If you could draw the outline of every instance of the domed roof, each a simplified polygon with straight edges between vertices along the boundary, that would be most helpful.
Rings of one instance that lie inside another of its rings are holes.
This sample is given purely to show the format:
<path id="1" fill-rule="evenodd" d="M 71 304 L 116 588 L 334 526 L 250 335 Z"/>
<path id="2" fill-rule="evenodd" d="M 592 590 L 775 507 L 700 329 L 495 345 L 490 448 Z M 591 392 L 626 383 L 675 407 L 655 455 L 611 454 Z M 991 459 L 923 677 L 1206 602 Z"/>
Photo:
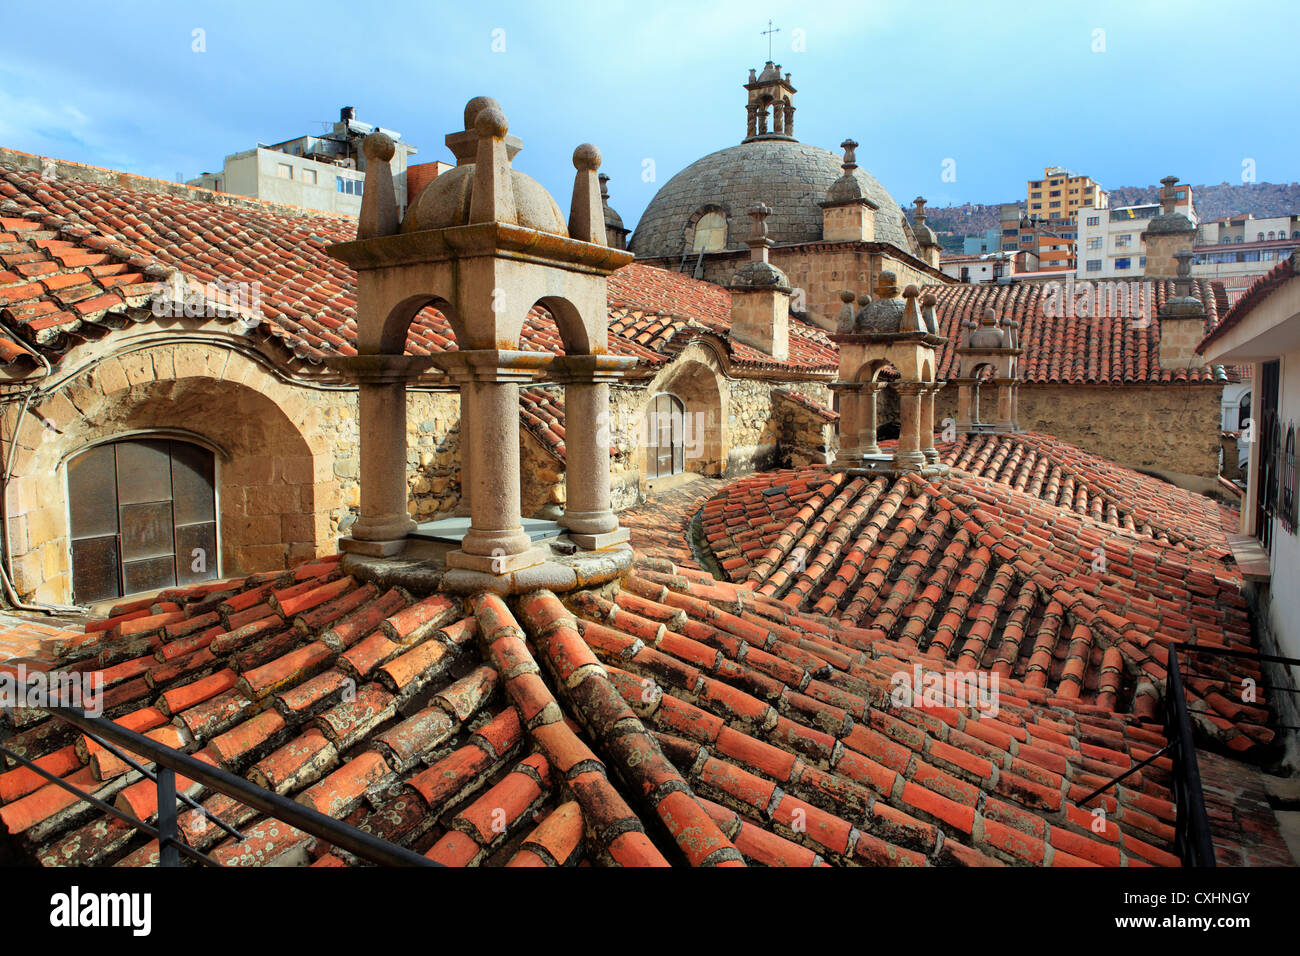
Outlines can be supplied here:
<path id="1" fill-rule="evenodd" d="M 827 150 L 790 140 L 755 140 L 720 150 L 694 162 L 666 183 L 646 208 L 628 246 L 639 257 L 678 257 L 685 251 L 690 222 L 697 213 L 720 206 L 728 212 L 727 250 L 746 249 L 743 219 L 746 210 L 757 202 L 765 202 L 774 209 L 768 221 L 770 237 L 777 243 L 820 241 L 824 214 L 818 203 L 826 198 L 828 190 L 843 174 L 841 156 Z M 901 228 L 902 209 L 876 179 L 858 167 L 853 172 L 865 195 L 879 207 L 875 214 L 876 241 L 888 242 L 913 255 L 918 253 Z"/>
<path id="2" fill-rule="evenodd" d="M 403 233 L 469 225 L 471 195 L 474 178 L 475 164 L 469 163 L 454 168 L 430 181 L 412 202 L 402 224 Z M 567 225 L 558 205 L 542 185 L 527 175 L 511 168 L 516 214 L 515 225 L 568 237 Z"/>

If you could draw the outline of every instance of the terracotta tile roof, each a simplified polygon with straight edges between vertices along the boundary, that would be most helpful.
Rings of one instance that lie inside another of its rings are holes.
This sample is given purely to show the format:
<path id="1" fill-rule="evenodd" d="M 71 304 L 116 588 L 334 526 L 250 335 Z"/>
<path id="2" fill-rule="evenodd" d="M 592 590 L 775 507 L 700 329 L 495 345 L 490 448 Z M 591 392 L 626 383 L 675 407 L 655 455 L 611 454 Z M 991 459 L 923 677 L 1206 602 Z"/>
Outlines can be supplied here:
<path id="1" fill-rule="evenodd" d="M 942 447 L 941 460 L 961 470 L 1000 482 L 1055 505 L 1184 551 L 1193 550 L 1220 559 L 1230 554 L 1225 535 L 1236 532 L 1240 513 L 1211 499 L 1122 466 L 1050 436 L 1031 433 L 1012 435 L 968 435 Z"/>
<path id="2" fill-rule="evenodd" d="M 520 421 L 543 447 L 558 459 L 563 461 L 565 454 L 564 403 L 562 394 L 555 394 L 542 388 L 527 388 L 519 390 Z"/>
<path id="3" fill-rule="evenodd" d="M 200 194 L 180 196 L 121 185 L 57 178 L 47 181 L 35 171 L 0 165 L 0 321 L 0 362 L 34 362 L 34 349 L 52 361 L 82 340 L 99 338 L 129 321 L 147 319 L 160 281 L 177 269 L 202 284 L 260 283 L 262 312 L 254 330 L 301 360 L 317 365 L 330 355 L 355 355 L 355 295 L 353 270 L 325 254 L 325 246 L 355 238 L 355 220 L 325 216 L 296 216 L 255 202 L 207 203 Z M 611 353 L 637 358 L 649 368 L 664 364 L 696 335 L 716 335 L 736 367 L 821 373 L 835 369 L 835 349 L 818 329 L 793 321 L 791 361 L 781 363 L 729 338 L 729 296 L 724 289 L 651 267 L 633 264 L 611 279 Z M 448 322 L 435 308 L 425 308 L 412 323 L 406 343 L 409 354 L 429 354 L 457 348 Z M 562 345 L 554 319 L 540 306 L 530 312 L 521 335 L 524 348 L 561 353 Z M 640 324 L 653 325 L 656 318 L 633 314 L 649 308 L 662 312 L 671 332 L 647 336 Z"/>
<path id="4" fill-rule="evenodd" d="M 1168 760 L 1161 757 L 1099 800 L 1108 810 L 1102 833 L 1080 798 L 1164 745 L 1160 730 L 1132 715 L 1012 676 L 1001 682 L 997 713 L 932 701 L 892 702 L 897 674 L 949 673 L 954 665 L 919 648 L 688 569 L 648 558 L 616 589 L 557 596 L 539 590 L 507 604 L 492 595 L 413 597 L 353 580 L 329 560 L 226 585 L 169 592 L 147 604 L 132 602 L 62 653 L 61 666 L 104 673 L 109 717 L 302 802 L 450 865 L 642 864 L 1175 865 Z M 156 861 L 156 847 L 21 768 L 0 773 L 0 825 L 44 865 L 137 865 Z M 82 789 L 152 819 L 153 786 L 79 734 L 35 711 L 14 711 L 5 743 Z M 238 844 L 191 810 L 181 815 L 182 838 L 228 866 L 304 861 L 327 867 L 352 862 L 348 854 L 182 779 L 178 785 L 249 837 Z M 1108 652 L 1105 681 L 1119 673 Z M 1078 627 L 1068 610 L 1056 627 Z"/>
<path id="5" fill-rule="evenodd" d="M 986 308 L 993 308 L 1000 319 L 1010 315 L 1020 323 L 1021 364 L 1024 380 L 1033 384 L 1111 384 L 1227 381 L 1228 375 L 1221 366 L 1207 366 L 1191 369 L 1163 370 L 1159 363 L 1160 327 L 1154 311 L 1175 294 L 1173 281 L 1154 280 L 1155 301 L 1145 327 L 1133 328 L 1134 310 L 1111 315 L 1119 297 L 1096 295 L 1098 307 L 1089 317 L 1047 318 L 1043 310 L 1050 294 L 1045 283 L 1023 282 L 1000 285 L 981 284 L 932 285 L 925 289 L 938 297 L 937 313 L 948 341 L 941 353 L 938 376 L 940 380 L 951 377 L 963 320 L 978 321 Z M 1197 279 L 1194 290 L 1207 306 L 1207 328 L 1214 329 L 1219 319 L 1217 300 L 1209 280 Z M 1099 288 L 1127 280 L 1097 280 Z"/>
<path id="6" fill-rule="evenodd" d="M 1127 530 L 959 469 L 937 481 L 855 477 L 815 467 L 742 478 L 705 506 L 703 533 L 718 562 L 732 581 L 777 600 L 792 611 L 822 614 L 931 659 L 965 668 L 991 669 L 1062 698 L 1083 700 L 1113 712 L 1151 716 L 1164 684 L 1168 645 L 1174 641 L 1249 650 L 1251 633 L 1237 568 L 1217 545 L 1192 551 Z M 1199 728 L 1238 751 L 1269 742 L 1271 731 L 1236 721 L 1268 719 L 1266 710 L 1231 703 L 1206 679 L 1187 679 Z M 1226 657 L 1229 663 L 1210 672 L 1210 677 L 1259 679 L 1257 663 Z M 1164 516 L 1166 525 L 1178 525 L 1177 510 Z"/>
<path id="7" fill-rule="evenodd" d="M 610 333 L 636 342 L 671 357 L 696 338 L 714 336 L 734 367 L 809 373 L 835 372 L 838 368 L 838 351 L 822 330 L 792 316 L 790 320 L 789 360 L 784 362 L 730 337 L 730 294 L 725 288 L 664 269 L 633 263 L 617 271 L 609 279 Z"/>
<path id="8" fill-rule="evenodd" d="M 1225 332 L 1239 324 L 1248 313 L 1280 286 L 1284 284 L 1297 274 L 1297 266 L 1300 262 L 1300 251 L 1279 262 L 1273 269 L 1256 279 L 1237 299 L 1220 323 L 1213 327 L 1197 346 L 1197 352 L 1203 354 L 1207 345 L 1221 337 Z"/>

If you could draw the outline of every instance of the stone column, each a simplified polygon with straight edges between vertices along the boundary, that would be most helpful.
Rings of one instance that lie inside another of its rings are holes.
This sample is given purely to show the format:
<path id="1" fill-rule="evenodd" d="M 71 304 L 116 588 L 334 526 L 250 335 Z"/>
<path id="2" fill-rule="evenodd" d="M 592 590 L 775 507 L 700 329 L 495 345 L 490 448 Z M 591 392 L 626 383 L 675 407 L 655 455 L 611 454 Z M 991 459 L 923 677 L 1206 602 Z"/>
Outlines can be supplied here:
<path id="1" fill-rule="evenodd" d="M 753 105 L 747 106 L 747 137 L 752 137 L 756 135 L 757 119 L 757 107 Z"/>
<path id="2" fill-rule="evenodd" d="M 920 382 L 903 382 L 896 385 L 900 403 L 900 433 L 893 461 L 896 468 L 909 470 L 921 468 L 927 462 L 920 448 L 920 438 L 919 434 L 921 393 L 925 385 Z"/>
<path id="3" fill-rule="evenodd" d="M 560 524 L 568 530 L 570 539 L 585 549 L 594 551 L 630 540 L 629 530 L 620 527 L 611 507 L 609 403 L 609 382 L 617 377 L 617 372 L 631 364 L 630 360 L 612 356 L 568 355 L 555 359 L 551 367 L 565 387 L 565 466 L 566 506 Z"/>
<path id="4" fill-rule="evenodd" d="M 434 360 L 451 370 L 466 392 L 473 436 L 469 444 L 471 488 L 470 513 L 471 525 L 458 550 L 446 554 L 448 568 L 462 568 L 500 575 L 544 562 L 545 550 L 534 546 L 522 527 L 520 486 L 519 383 L 532 381 L 550 357 L 533 353 L 487 350 L 442 353 Z"/>
<path id="5" fill-rule="evenodd" d="M 835 382 L 829 386 L 839 394 L 839 419 L 838 426 L 840 442 L 839 459 L 846 462 L 851 462 L 861 457 L 861 447 L 860 401 L 859 388 L 855 383 Z"/>
<path id="6" fill-rule="evenodd" d="M 460 387 L 459 459 L 459 473 L 460 499 L 453 515 L 459 517 L 471 516 L 472 482 L 471 462 L 473 457 L 470 447 L 474 430 L 470 418 L 470 404 L 467 393 L 467 386 L 463 384 Z"/>
<path id="7" fill-rule="evenodd" d="M 375 556 L 389 556 L 400 552 L 405 546 L 405 538 L 417 526 L 408 514 L 406 382 L 420 375 L 431 364 L 427 357 L 370 354 L 330 359 L 329 366 L 358 384 L 360 508 L 358 518 L 341 544 L 343 550 Z"/>
<path id="8" fill-rule="evenodd" d="M 975 420 L 973 407 L 975 388 L 973 381 L 967 380 L 957 381 L 957 409 L 955 425 L 956 429 L 959 433 L 969 432 Z"/>
<path id="9" fill-rule="evenodd" d="M 920 450 L 928 463 L 934 463 L 938 461 L 939 455 L 934 443 L 934 406 L 935 396 L 941 386 L 933 383 L 923 387 L 920 397 L 919 408 L 919 428 Z"/>
<path id="10" fill-rule="evenodd" d="M 778 100 L 772 104 L 773 116 L 773 121 L 772 132 L 776 134 L 782 134 L 784 129 L 784 107 L 782 101 Z"/>
<path id="11" fill-rule="evenodd" d="M 880 455 L 880 450 L 877 439 L 878 421 L 877 394 L 883 387 L 881 383 L 873 381 L 863 384 L 859 394 L 859 430 L 861 438 L 859 447 L 863 456 Z"/>
<path id="12" fill-rule="evenodd" d="M 360 513 L 351 530 L 352 537 L 365 541 L 383 543 L 402 541 L 417 526 L 408 513 L 406 406 L 405 384 L 401 381 L 381 384 L 361 382 L 358 400 L 360 426 Z"/>
<path id="13" fill-rule="evenodd" d="M 996 379 L 998 389 L 997 396 L 997 418 L 996 429 L 1001 432 L 1010 432 L 1014 430 L 1012 390 L 1015 380 L 1007 379 Z"/>
<path id="14" fill-rule="evenodd" d="M 1019 421 L 1018 403 L 1019 401 L 1019 381 L 1017 380 L 1011 385 L 1011 419 L 1013 430 L 1019 431 L 1021 427 Z"/>
<path id="15" fill-rule="evenodd" d="M 790 104 L 786 104 L 784 109 L 785 113 L 785 122 L 784 129 L 787 136 L 793 137 L 793 119 L 795 108 Z"/>

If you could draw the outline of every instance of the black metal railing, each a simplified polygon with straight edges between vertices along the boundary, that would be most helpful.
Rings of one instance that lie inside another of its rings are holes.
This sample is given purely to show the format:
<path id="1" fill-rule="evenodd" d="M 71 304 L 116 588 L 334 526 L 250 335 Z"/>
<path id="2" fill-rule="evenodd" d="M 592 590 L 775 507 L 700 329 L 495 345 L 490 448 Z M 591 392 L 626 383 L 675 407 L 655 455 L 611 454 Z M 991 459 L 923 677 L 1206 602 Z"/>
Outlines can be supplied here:
<path id="1" fill-rule="evenodd" d="M 1174 846 L 1176 854 L 1184 866 L 1214 867 L 1216 862 L 1200 778 L 1189 713 L 1186 707 L 1176 648 L 1172 645 L 1169 650 L 1167 686 L 1164 698 L 1164 729 L 1166 745 L 1080 800 L 1078 805 L 1083 808 L 1094 799 L 1167 754 L 1172 762 L 1172 793 L 1176 812 Z"/>
<path id="2" fill-rule="evenodd" d="M 245 779 L 139 734 L 103 717 L 93 717 L 74 707 L 47 707 L 52 717 L 76 728 L 156 785 L 158 819 L 156 827 L 87 793 L 0 744 L 0 753 L 126 824 L 158 841 L 160 866 L 179 866 L 181 855 L 203 865 L 219 866 L 217 861 L 187 845 L 178 835 L 178 800 L 205 816 L 209 821 L 239 841 L 245 838 L 239 830 L 214 816 L 187 795 L 176 791 L 176 777 L 178 773 L 208 788 L 325 841 L 369 863 L 386 866 L 441 866 L 432 860 L 258 786 Z M 128 751 L 156 765 L 156 770 L 150 769 L 124 751 Z"/>
<path id="3" fill-rule="evenodd" d="M 1177 647 L 1171 645 L 1169 649 L 1165 701 L 1165 739 L 1173 743 L 1170 754 L 1173 766 L 1172 791 L 1176 812 L 1174 845 L 1176 853 L 1186 866 L 1213 867 L 1217 864 L 1205 804 L 1190 717 L 1187 708 L 1178 659 Z"/>

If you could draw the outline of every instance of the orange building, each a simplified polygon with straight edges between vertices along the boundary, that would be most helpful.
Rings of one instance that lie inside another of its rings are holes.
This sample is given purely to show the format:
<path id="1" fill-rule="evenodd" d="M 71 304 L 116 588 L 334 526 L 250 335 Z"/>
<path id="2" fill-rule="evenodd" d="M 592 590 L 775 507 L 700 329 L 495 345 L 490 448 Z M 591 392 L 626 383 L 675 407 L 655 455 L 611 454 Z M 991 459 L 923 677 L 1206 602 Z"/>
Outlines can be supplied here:
<path id="1" fill-rule="evenodd" d="M 1076 175 L 1061 167 L 1046 167 L 1042 179 L 1029 180 L 1027 184 L 1027 211 L 1030 216 L 1051 220 L 1055 219 L 1072 220 L 1080 208 L 1106 208 L 1108 203 L 1106 192 L 1088 176 Z"/>

